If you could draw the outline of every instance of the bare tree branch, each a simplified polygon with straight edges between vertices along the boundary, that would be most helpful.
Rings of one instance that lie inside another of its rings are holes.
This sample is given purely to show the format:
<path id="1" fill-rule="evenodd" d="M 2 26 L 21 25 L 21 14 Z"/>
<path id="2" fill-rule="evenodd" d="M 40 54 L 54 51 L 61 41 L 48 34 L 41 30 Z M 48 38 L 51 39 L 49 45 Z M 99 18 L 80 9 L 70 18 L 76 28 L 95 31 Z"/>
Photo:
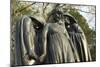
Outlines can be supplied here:
<path id="1" fill-rule="evenodd" d="M 36 3 L 34 1 L 33 3 L 19 10 L 16 10 L 15 13 L 21 12 L 22 11 L 26 9 Z"/>
<path id="2" fill-rule="evenodd" d="M 50 3 L 47 3 L 44 8 L 43 10 L 43 14 L 44 13 L 46 9 L 49 4 Z M 44 4 L 43 3 L 43 5 L 44 5 Z"/>

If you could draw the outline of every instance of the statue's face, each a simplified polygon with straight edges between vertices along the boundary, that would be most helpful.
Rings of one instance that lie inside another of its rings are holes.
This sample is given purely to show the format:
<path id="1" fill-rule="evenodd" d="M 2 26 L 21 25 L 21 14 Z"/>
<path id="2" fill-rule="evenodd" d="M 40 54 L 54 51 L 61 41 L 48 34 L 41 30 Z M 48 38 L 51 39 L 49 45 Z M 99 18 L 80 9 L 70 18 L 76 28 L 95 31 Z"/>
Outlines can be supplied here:
<path id="1" fill-rule="evenodd" d="M 63 14 L 59 12 L 56 12 L 53 16 L 55 22 L 59 22 L 62 23 L 63 21 L 62 22 L 63 18 Z"/>
<path id="2" fill-rule="evenodd" d="M 64 19 L 67 24 L 70 24 L 69 18 L 65 16 L 65 19 Z"/>
<path id="3" fill-rule="evenodd" d="M 40 27 L 39 25 L 34 22 L 33 25 L 34 28 L 37 29 Z"/>

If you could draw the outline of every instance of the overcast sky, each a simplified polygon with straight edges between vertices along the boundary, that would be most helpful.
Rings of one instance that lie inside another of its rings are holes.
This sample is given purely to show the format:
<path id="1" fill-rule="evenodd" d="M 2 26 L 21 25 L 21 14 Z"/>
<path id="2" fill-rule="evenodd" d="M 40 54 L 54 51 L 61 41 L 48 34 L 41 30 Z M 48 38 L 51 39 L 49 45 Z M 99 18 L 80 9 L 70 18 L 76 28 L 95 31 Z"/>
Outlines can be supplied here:
<path id="1" fill-rule="evenodd" d="M 79 14 L 81 14 L 86 18 L 87 22 L 88 23 L 90 28 L 95 29 L 95 23 L 96 25 L 95 19 L 96 21 L 95 17 L 95 10 L 93 10 L 88 8 L 92 8 L 91 7 L 95 9 L 95 7 L 93 6 L 87 6 L 89 7 L 85 6 L 81 6 L 80 10 L 81 8 L 82 11 L 78 11 L 81 13 Z M 88 13 L 82 12 L 83 11 L 90 12 L 92 13 Z M 90 14 L 93 13 L 94 13 L 94 14 Z"/>

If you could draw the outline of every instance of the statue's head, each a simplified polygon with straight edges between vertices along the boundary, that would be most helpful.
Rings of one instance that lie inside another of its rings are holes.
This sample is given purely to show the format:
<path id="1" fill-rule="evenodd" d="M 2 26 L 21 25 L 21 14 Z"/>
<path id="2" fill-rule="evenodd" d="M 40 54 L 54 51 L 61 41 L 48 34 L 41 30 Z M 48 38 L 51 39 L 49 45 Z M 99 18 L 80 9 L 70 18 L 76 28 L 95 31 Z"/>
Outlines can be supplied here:
<path id="1" fill-rule="evenodd" d="M 71 15 L 67 13 L 68 14 L 64 15 L 65 20 L 64 18 L 65 22 L 69 25 L 72 24 L 76 24 L 77 22 L 75 18 Z"/>
<path id="2" fill-rule="evenodd" d="M 30 16 L 30 18 L 32 21 L 33 25 L 35 29 L 41 29 L 44 25 L 44 24 L 41 20 L 41 22 L 37 19 L 32 16 Z"/>
<path id="3" fill-rule="evenodd" d="M 60 11 L 54 11 L 52 14 L 52 15 L 54 22 L 61 23 L 63 23 L 64 17 L 62 12 Z"/>

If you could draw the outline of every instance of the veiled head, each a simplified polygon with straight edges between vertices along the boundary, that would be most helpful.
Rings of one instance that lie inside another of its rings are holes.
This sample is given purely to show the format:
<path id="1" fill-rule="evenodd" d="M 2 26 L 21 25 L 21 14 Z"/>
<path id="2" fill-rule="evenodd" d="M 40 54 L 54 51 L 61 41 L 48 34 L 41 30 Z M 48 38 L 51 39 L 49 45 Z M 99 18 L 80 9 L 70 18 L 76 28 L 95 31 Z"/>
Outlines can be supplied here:
<path id="1" fill-rule="evenodd" d="M 34 27 L 35 29 L 39 29 L 43 27 L 44 23 L 42 22 L 41 22 L 32 16 L 30 16 L 31 19 Z"/>
<path id="2" fill-rule="evenodd" d="M 52 17 L 54 21 L 54 22 L 59 23 L 63 23 L 64 21 L 63 22 L 64 18 L 63 13 L 60 11 L 55 11 L 52 13 Z"/>

